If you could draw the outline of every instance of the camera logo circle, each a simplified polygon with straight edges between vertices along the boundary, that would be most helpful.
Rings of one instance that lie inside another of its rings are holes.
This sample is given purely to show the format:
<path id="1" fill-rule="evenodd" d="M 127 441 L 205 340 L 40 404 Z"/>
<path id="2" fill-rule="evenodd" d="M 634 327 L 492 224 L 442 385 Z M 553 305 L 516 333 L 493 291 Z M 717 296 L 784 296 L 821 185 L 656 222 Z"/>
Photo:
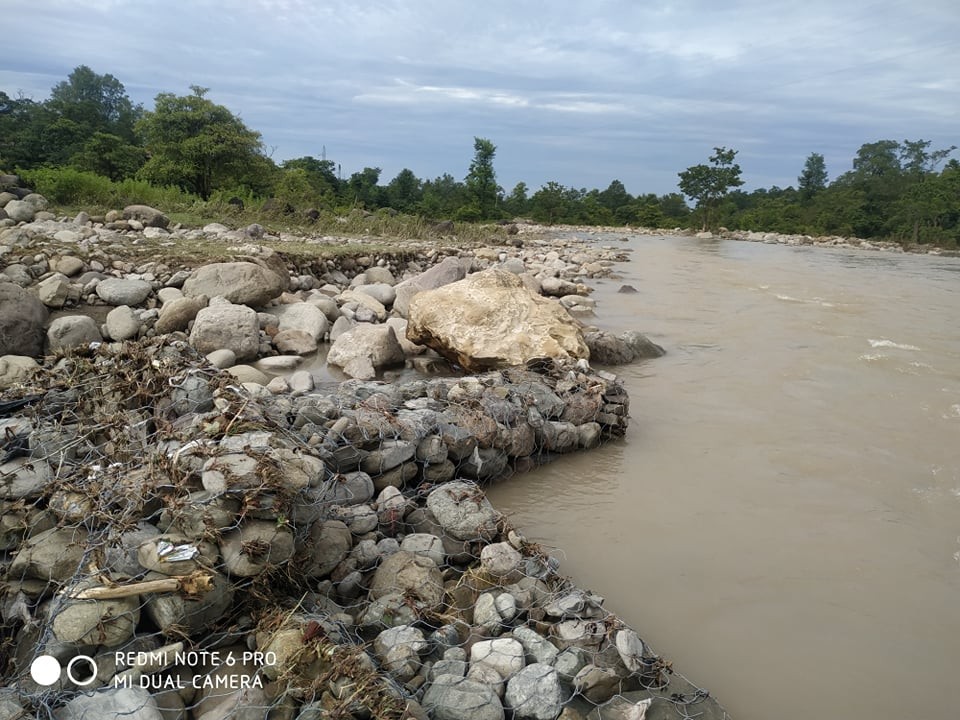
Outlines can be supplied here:
<path id="1" fill-rule="evenodd" d="M 55 657 L 48 655 L 41 655 L 34 659 L 30 667 L 30 674 L 32 679 L 40 686 L 50 686 L 55 684 L 60 678 L 61 668 L 60 662 Z"/>
<path id="2" fill-rule="evenodd" d="M 77 655 L 68 662 L 66 670 L 68 680 L 79 687 L 84 687 L 91 684 L 97 679 L 98 667 L 95 661 L 92 657 L 85 655 Z M 84 663 L 76 670 L 83 673 L 84 677 L 80 678 L 74 676 L 73 671 L 79 663 Z"/>

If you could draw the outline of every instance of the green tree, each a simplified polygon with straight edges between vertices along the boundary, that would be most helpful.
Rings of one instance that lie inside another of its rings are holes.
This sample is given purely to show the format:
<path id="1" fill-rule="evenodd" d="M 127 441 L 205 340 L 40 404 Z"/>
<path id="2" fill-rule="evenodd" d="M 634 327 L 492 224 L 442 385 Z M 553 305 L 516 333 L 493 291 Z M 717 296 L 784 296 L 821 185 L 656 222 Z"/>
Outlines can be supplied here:
<path id="1" fill-rule="evenodd" d="M 567 217 L 570 209 L 570 203 L 572 199 L 570 189 L 555 181 L 550 181 L 541 187 L 532 197 L 530 201 L 531 214 L 535 220 L 551 224 L 559 222 Z"/>
<path id="2" fill-rule="evenodd" d="M 145 113 L 136 128 L 143 135 L 150 158 L 137 175 L 158 185 L 175 185 L 208 199 L 214 190 L 244 184 L 252 168 L 262 166 L 264 159 L 260 134 L 250 129 L 226 108 L 206 98 L 207 88 L 191 86 L 192 94 L 183 96 L 166 93 L 156 95 L 154 111 Z"/>
<path id="3" fill-rule="evenodd" d="M 491 141 L 484 138 L 474 137 L 474 157 L 465 180 L 470 199 L 476 206 L 482 219 L 493 218 L 498 198 L 498 187 L 493 162 L 496 152 L 496 148 Z"/>
<path id="4" fill-rule="evenodd" d="M 339 194 L 341 184 L 335 171 L 335 162 L 328 160 L 321 160 L 311 156 L 304 156 L 298 158 L 290 159 L 281 163 L 281 169 L 286 170 L 300 169 L 304 171 L 310 185 L 317 194 L 329 198 L 332 202 L 332 197 Z"/>
<path id="5" fill-rule="evenodd" d="M 423 182 L 423 195 L 420 205 L 421 212 L 426 216 L 451 218 L 459 208 L 469 203 L 468 193 L 464 184 L 459 182 L 450 173 L 446 173 L 433 180 Z"/>
<path id="6" fill-rule="evenodd" d="M 922 242 L 921 228 L 938 228 L 942 222 L 942 218 L 960 198 L 951 197 L 950 184 L 944 181 L 944 176 L 936 174 L 935 170 L 955 150 L 956 146 L 933 151 L 929 150 L 932 141 L 919 140 L 915 141 L 905 140 L 900 147 L 900 161 L 904 176 L 904 189 L 894 207 L 894 218 L 909 234 L 912 243 Z"/>
<path id="7" fill-rule="evenodd" d="M 627 192 L 625 187 L 620 180 L 614 179 L 605 190 L 599 193 L 598 200 L 602 206 L 606 208 L 622 221 L 626 221 L 626 217 L 629 213 L 628 206 L 632 203 L 633 197 Z"/>
<path id="8" fill-rule="evenodd" d="M 516 184 L 504 201 L 504 208 L 507 214 L 513 217 L 522 216 L 527 212 L 529 204 L 527 184 L 521 181 Z"/>
<path id="9" fill-rule="evenodd" d="M 698 209 L 702 212 L 702 229 L 706 230 L 711 223 L 720 200 L 733 188 L 743 185 L 740 166 L 733 161 L 738 151 L 729 150 L 724 147 L 714 147 L 715 153 L 709 159 L 712 165 L 700 164 L 688 168 L 678 174 L 680 178 L 679 188 L 686 196 L 696 200 Z"/>
<path id="10" fill-rule="evenodd" d="M 78 169 L 93 172 L 116 181 L 134 176 L 146 161 L 147 155 L 144 149 L 128 142 L 119 136 L 103 132 L 95 132 L 83 145 L 79 151 L 70 158 L 70 164 Z"/>
<path id="11" fill-rule="evenodd" d="M 828 179 L 824 156 L 818 153 L 811 153 L 806 160 L 804 167 L 798 179 L 798 185 L 801 202 L 808 202 L 818 193 L 826 188 Z"/>
<path id="12" fill-rule="evenodd" d="M 386 188 L 386 194 L 389 206 L 401 212 L 408 213 L 414 212 L 423 196 L 422 183 L 411 170 L 404 168 L 389 182 Z"/>
<path id="13" fill-rule="evenodd" d="M 110 74 L 99 75 L 86 65 L 80 65 L 73 70 L 66 81 L 62 81 L 53 87 L 47 105 L 58 117 L 68 119 L 82 127 L 87 138 L 95 132 L 113 134 L 132 144 L 135 140 L 134 128 L 141 109 L 133 105 L 120 81 Z"/>
<path id="14" fill-rule="evenodd" d="M 360 171 L 352 174 L 346 184 L 346 194 L 350 202 L 363 207 L 368 210 L 375 210 L 383 205 L 383 189 L 378 186 L 381 169 L 377 167 L 366 167 Z"/>

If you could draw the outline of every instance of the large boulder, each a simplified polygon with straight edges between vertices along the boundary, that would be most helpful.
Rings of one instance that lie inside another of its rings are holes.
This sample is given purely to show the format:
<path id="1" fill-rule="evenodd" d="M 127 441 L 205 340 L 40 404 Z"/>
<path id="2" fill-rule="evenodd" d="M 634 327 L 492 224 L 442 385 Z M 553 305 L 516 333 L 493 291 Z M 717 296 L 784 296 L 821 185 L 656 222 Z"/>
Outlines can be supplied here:
<path id="1" fill-rule="evenodd" d="M 665 354 L 665 349 L 651 341 L 638 331 L 626 331 L 618 335 L 601 331 L 591 331 L 584 334 L 584 339 L 590 350 L 590 358 L 595 364 L 606 365 L 616 365 L 632 362 L 636 360 L 659 357 Z"/>
<path id="2" fill-rule="evenodd" d="M 123 213 L 124 219 L 131 220 L 136 220 L 142 223 L 146 227 L 152 227 L 165 228 L 169 225 L 169 220 L 165 214 L 159 210 L 146 205 L 131 205 L 124 208 Z"/>
<path id="3" fill-rule="evenodd" d="M 394 286 L 395 298 L 393 304 L 393 308 L 400 316 L 407 317 L 411 299 L 417 294 L 424 291 L 438 288 L 463 279 L 467 273 L 463 263 L 456 257 L 448 256 L 438 264 L 418 275 Z"/>
<path id="4" fill-rule="evenodd" d="M 516 275 L 497 268 L 492 268 L 435 290 L 418 293 L 410 302 L 407 339 L 415 343 L 426 345 L 470 372 L 479 372 L 501 367 L 523 364 L 535 357 L 589 358 L 589 350 L 583 338 L 579 324 L 558 303 L 533 294 Z"/>
<path id="5" fill-rule="evenodd" d="M 202 309 L 197 313 L 190 336 L 190 343 L 200 352 L 205 354 L 219 349 L 229 349 L 234 353 L 237 360 L 247 360 L 256 358 L 259 350 L 259 327 L 257 313 L 249 307 L 221 302 Z"/>
<path id="6" fill-rule="evenodd" d="M 103 340 L 101 333 L 95 321 L 87 316 L 78 315 L 59 317 L 52 321 L 47 332 L 50 352 L 75 348 L 82 348 L 87 346 L 91 343 L 97 343 Z"/>
<path id="7" fill-rule="evenodd" d="M 143 280 L 131 278 L 107 278 L 100 281 L 96 287 L 96 293 L 106 304 L 116 306 L 137 306 L 144 302 L 152 290 L 151 284 Z"/>
<path id="8" fill-rule="evenodd" d="M 210 298 L 221 296 L 233 303 L 251 306 L 263 306 L 286 290 L 289 284 L 287 276 L 282 277 L 276 272 L 253 262 L 239 261 L 237 262 L 214 263 L 203 266 L 195 270 L 183 285 L 183 294 L 188 297 L 197 297 L 204 294 Z"/>
<path id="9" fill-rule="evenodd" d="M 0 282 L 0 355 L 16 354 L 37 357 L 42 354 L 44 342 L 44 326 L 48 318 L 48 311 L 41 301 L 35 296 L 14 283 Z"/>
<path id="10" fill-rule="evenodd" d="M 31 203 L 21 200 L 10 200 L 4 207 L 5 212 L 9 218 L 17 222 L 32 222 L 37 211 L 35 206 Z"/>
<path id="11" fill-rule="evenodd" d="M 391 326 L 362 323 L 335 338 L 327 356 L 327 362 L 340 367 L 351 377 L 362 379 L 372 379 L 377 368 L 403 363 L 404 359 L 403 351 Z"/>

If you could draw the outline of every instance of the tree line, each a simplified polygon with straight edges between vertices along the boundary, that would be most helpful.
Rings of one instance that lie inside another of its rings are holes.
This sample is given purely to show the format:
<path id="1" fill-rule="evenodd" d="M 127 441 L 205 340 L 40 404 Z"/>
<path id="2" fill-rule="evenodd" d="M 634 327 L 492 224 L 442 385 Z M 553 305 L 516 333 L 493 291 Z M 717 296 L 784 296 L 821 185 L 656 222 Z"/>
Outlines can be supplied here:
<path id="1" fill-rule="evenodd" d="M 474 157 L 463 180 L 447 173 L 432 179 L 422 179 L 406 168 L 385 183 L 378 167 L 365 167 L 344 178 L 338 165 L 330 160 L 306 156 L 275 163 L 266 152 L 260 133 L 247 127 L 237 115 L 207 98 L 208 89 L 192 85 L 188 94 L 159 93 L 151 111 L 132 103 L 118 78 L 98 74 L 83 64 L 52 88 L 49 98 L 41 102 L 0 92 L 0 169 L 24 171 L 59 168 L 121 182 L 133 179 L 159 187 L 171 187 L 200 199 L 254 203 L 279 213 L 300 214 L 307 210 L 382 209 L 440 219 L 483 221 L 523 217 L 546 223 L 742 229 L 820 235 L 841 235 L 954 245 L 960 241 L 960 162 L 949 157 L 956 148 L 934 149 L 926 140 L 882 140 L 861 145 L 850 169 L 830 181 L 822 154 L 810 153 L 794 187 L 745 190 L 736 150 L 718 146 L 707 162 L 678 172 L 678 193 L 631 195 L 620 180 L 612 180 L 604 190 L 568 187 L 552 180 L 533 191 L 522 181 L 508 191 L 498 185 L 494 168 L 496 147 L 488 138 L 474 138 Z"/>

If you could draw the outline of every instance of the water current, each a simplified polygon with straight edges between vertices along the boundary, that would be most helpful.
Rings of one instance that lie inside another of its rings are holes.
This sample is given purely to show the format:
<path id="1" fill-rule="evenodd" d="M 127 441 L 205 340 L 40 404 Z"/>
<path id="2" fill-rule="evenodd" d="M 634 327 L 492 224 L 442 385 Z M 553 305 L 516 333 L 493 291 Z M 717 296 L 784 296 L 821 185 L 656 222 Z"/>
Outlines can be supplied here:
<path id="1" fill-rule="evenodd" d="M 640 329 L 669 351 L 665 357 L 615 369 L 630 391 L 632 424 L 625 439 L 591 452 L 573 455 L 490 488 L 490 498 L 531 539 L 561 549 L 561 571 L 607 598 L 607 604 L 681 672 L 713 694 L 737 720 L 832 718 L 960 718 L 956 690 L 960 669 L 960 259 L 686 238 L 635 237 L 619 244 L 613 235 L 600 241 L 632 249 L 631 260 L 616 267 L 619 277 L 597 283 L 597 324 L 606 329 Z M 625 282 L 638 290 L 633 295 L 616 292 Z"/>

